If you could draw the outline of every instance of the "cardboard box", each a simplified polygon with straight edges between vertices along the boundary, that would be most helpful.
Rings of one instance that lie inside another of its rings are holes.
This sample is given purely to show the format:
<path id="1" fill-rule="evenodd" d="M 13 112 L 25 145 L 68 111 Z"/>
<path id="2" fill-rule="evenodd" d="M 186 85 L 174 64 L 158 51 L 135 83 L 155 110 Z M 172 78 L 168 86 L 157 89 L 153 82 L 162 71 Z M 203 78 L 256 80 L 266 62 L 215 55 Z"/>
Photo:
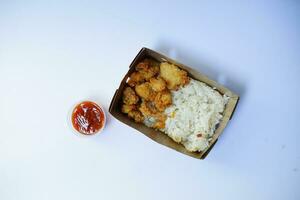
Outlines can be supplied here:
<path id="1" fill-rule="evenodd" d="M 142 48 L 133 61 L 130 65 L 129 70 L 121 82 L 119 87 L 116 91 L 110 104 L 109 111 L 115 118 L 129 126 L 134 128 L 153 140 L 163 145 L 173 149 L 184 154 L 200 159 L 204 159 L 213 147 L 232 116 L 239 100 L 239 96 L 228 89 L 195 70 L 165 56 L 150 49 L 146 48 Z M 187 151 L 183 145 L 175 142 L 168 136 L 164 133 L 154 129 L 146 126 L 140 123 L 137 123 L 132 120 L 126 115 L 121 112 L 122 100 L 122 96 L 123 90 L 126 86 L 126 82 L 131 73 L 135 70 L 135 66 L 145 58 L 151 58 L 159 62 L 167 61 L 176 65 L 180 68 L 188 72 L 189 76 L 195 79 L 203 82 L 212 87 L 215 87 L 221 94 L 225 94 L 231 98 L 225 108 L 221 122 L 218 124 L 209 146 L 205 151 L 199 152 L 191 152 Z"/>

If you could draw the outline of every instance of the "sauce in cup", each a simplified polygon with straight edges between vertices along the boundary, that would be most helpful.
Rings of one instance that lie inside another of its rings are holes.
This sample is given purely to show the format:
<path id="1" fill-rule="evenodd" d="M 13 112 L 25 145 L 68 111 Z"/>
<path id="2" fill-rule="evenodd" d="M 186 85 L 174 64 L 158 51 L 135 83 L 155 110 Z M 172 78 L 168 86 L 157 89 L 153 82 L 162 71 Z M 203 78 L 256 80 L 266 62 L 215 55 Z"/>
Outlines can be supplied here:
<path id="1" fill-rule="evenodd" d="M 82 134 L 87 135 L 91 135 L 95 134 L 104 127 L 105 121 L 105 115 L 103 110 L 100 106 L 93 102 L 89 101 L 84 101 L 75 106 L 75 107 L 72 112 L 72 124 L 75 130 Z"/>

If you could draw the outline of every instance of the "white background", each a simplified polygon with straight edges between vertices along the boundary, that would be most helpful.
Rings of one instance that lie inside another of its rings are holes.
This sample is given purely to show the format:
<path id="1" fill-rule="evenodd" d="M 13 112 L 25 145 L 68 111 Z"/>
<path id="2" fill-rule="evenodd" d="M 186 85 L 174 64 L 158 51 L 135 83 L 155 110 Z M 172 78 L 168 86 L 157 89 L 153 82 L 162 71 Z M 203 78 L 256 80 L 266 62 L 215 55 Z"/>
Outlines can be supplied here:
<path id="1" fill-rule="evenodd" d="M 300 79 L 300 2 L 295 0 L 258 1 L 179 1 L 175 2 L 151 1 L 122 2 L 80 1 L 0 1 L 0 196 L 0 200 L 89 199 L 207 199 L 285 199 L 292 200 L 300 199 L 300 169 L 299 132 L 300 97 L 299 93 Z M 202 161 L 183 155 L 152 141 L 133 129 L 121 123 L 107 114 L 108 120 L 105 130 L 95 137 L 82 138 L 73 134 L 67 122 L 67 115 L 72 105 L 83 99 L 93 99 L 101 103 L 107 111 L 111 99 L 130 63 L 143 45 L 172 57 L 185 64 L 197 69 L 228 87 L 240 95 L 241 99 L 235 114 L 219 141 L 206 159 Z"/>

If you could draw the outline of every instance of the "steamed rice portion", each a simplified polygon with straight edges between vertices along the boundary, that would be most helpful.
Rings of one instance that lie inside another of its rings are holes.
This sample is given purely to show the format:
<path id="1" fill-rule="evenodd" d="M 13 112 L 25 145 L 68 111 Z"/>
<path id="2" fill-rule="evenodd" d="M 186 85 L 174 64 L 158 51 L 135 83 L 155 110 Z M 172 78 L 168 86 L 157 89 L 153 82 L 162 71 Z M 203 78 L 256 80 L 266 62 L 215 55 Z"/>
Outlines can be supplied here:
<path id="1" fill-rule="evenodd" d="M 187 150 L 192 151 L 203 151 L 209 146 L 209 142 L 215 130 L 216 125 L 220 122 L 224 109 L 229 97 L 223 96 L 218 92 L 204 83 L 193 79 L 191 79 L 189 84 L 181 88 L 176 91 L 172 91 L 172 105 L 165 110 L 167 117 L 165 128 L 161 130 L 175 141 L 184 145 Z"/>

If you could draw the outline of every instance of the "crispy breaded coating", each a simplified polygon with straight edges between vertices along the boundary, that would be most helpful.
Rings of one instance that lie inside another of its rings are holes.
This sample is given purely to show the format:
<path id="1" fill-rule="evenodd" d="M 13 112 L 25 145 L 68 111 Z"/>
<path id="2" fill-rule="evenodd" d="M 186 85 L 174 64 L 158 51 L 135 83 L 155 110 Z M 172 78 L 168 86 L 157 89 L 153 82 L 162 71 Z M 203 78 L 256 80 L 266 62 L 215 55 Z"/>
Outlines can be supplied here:
<path id="1" fill-rule="evenodd" d="M 143 82 L 144 82 L 145 79 L 143 75 L 139 72 L 133 72 L 130 76 L 128 82 L 127 82 L 129 86 L 134 87 L 134 86 Z"/>
<path id="2" fill-rule="evenodd" d="M 139 98 L 135 93 L 135 92 L 132 88 L 128 87 L 126 87 L 123 93 L 123 102 L 126 104 L 130 105 L 137 104 L 138 100 L 139 102 Z"/>
<path id="3" fill-rule="evenodd" d="M 136 67 L 135 66 L 136 71 L 143 71 L 148 70 L 148 69 L 151 65 L 151 63 L 149 59 L 144 59 L 144 60 L 138 63 Z"/>
<path id="4" fill-rule="evenodd" d="M 144 59 L 140 62 L 137 64 L 136 69 L 137 71 L 149 69 L 147 68 L 157 66 L 159 65 L 158 62 L 155 61 L 151 59 L 147 58 Z M 160 70 L 156 71 L 159 72 L 159 71 Z"/>
<path id="5" fill-rule="evenodd" d="M 153 102 L 147 101 L 142 101 L 142 103 L 140 105 L 139 109 L 144 116 L 151 116 L 157 113 L 158 111 L 155 106 Z"/>
<path id="6" fill-rule="evenodd" d="M 136 110 L 136 105 L 132 105 L 124 104 L 122 105 L 122 109 L 121 109 L 123 113 L 128 113 L 133 110 Z"/>
<path id="7" fill-rule="evenodd" d="M 164 62 L 160 64 L 160 76 L 165 80 L 167 84 L 167 88 L 170 89 L 175 90 L 173 89 L 178 89 L 179 86 L 182 86 L 188 83 L 189 81 L 189 79 L 186 71 L 180 69 L 176 66 L 172 64 L 165 62 Z"/>
<path id="8" fill-rule="evenodd" d="M 150 83 L 148 82 L 146 82 L 135 86 L 135 90 L 138 96 L 139 96 L 144 99 L 148 101 L 150 100 L 150 101 L 154 100 L 156 94 L 155 92 L 150 85 Z"/>
<path id="9" fill-rule="evenodd" d="M 164 111 L 166 108 L 172 104 L 172 98 L 171 94 L 169 90 L 165 90 L 161 92 L 158 92 L 154 100 L 155 107 L 160 111 Z"/>
<path id="10" fill-rule="evenodd" d="M 154 117 L 156 120 L 156 121 L 153 125 L 152 127 L 156 129 L 160 129 L 165 128 L 165 122 L 167 118 L 167 116 L 163 113 L 158 113 L 154 115 Z"/>
<path id="11" fill-rule="evenodd" d="M 143 122 L 144 118 L 144 117 L 140 111 L 136 110 L 133 110 L 129 112 L 128 115 L 130 118 L 134 119 L 135 122 L 140 122 L 138 123 Z"/>
<path id="12" fill-rule="evenodd" d="M 148 80 L 154 76 L 159 72 L 159 68 L 158 64 L 153 61 L 149 59 L 144 59 L 142 62 L 138 63 L 136 67 L 136 71 L 137 71 L 142 75 L 145 80 Z"/>
<path id="13" fill-rule="evenodd" d="M 150 80 L 149 81 L 151 86 L 154 91 L 158 92 L 163 91 L 166 87 L 166 82 L 160 77 L 156 78 L 150 78 Z"/>
<path id="14" fill-rule="evenodd" d="M 153 125 L 152 127 L 156 129 L 161 129 L 165 128 L 165 122 L 163 121 L 156 121 Z"/>

